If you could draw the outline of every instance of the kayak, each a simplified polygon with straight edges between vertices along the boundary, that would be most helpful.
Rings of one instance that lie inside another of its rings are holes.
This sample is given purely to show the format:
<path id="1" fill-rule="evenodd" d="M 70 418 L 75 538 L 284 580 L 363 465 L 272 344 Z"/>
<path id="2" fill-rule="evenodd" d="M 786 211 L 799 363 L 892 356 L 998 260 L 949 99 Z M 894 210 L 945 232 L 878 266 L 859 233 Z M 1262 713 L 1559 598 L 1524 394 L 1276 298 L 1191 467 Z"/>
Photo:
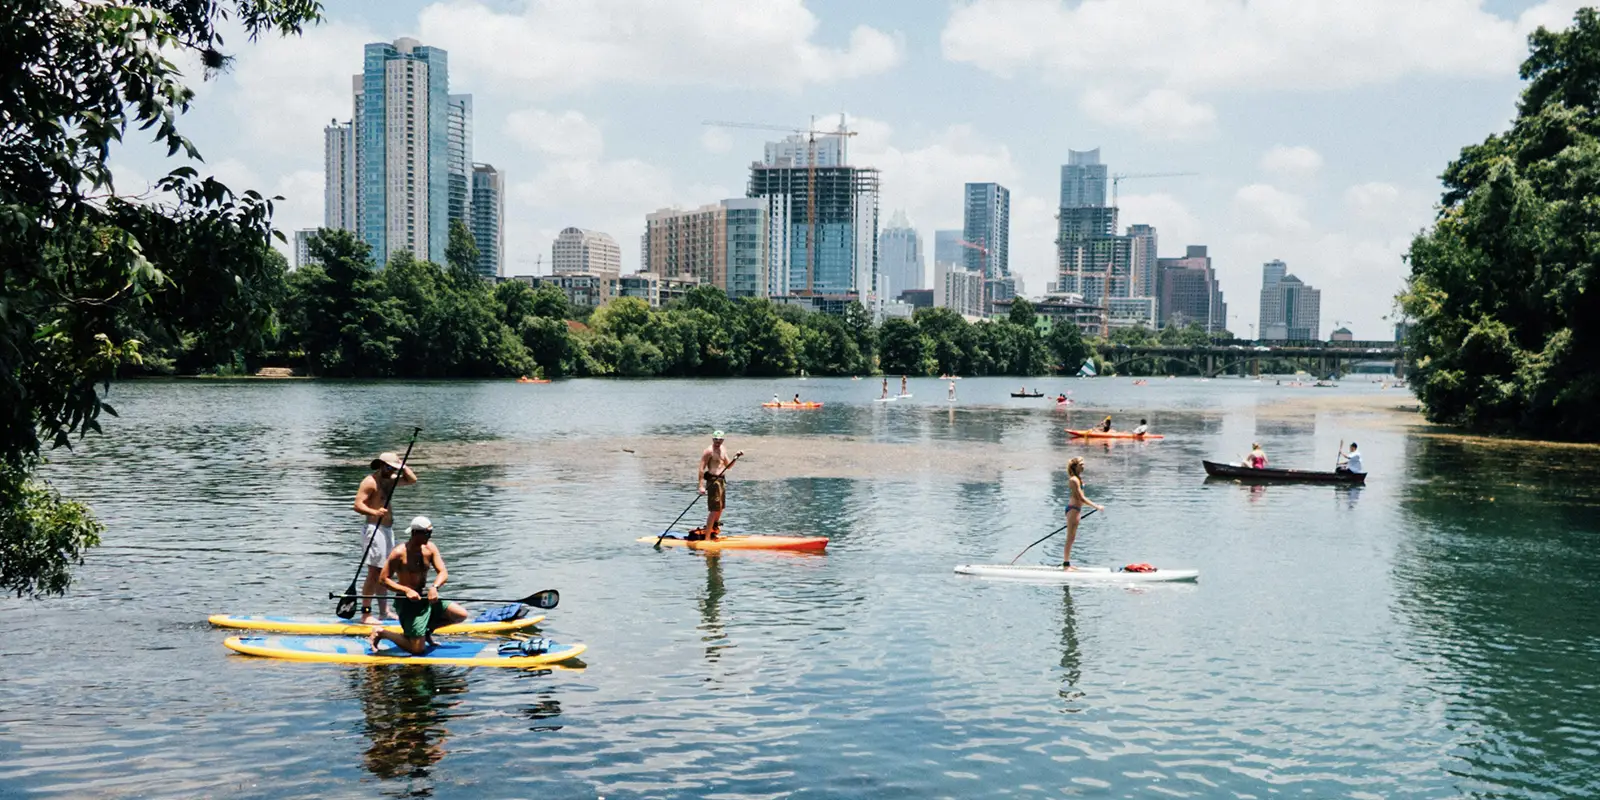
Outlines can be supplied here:
<path id="1" fill-rule="evenodd" d="M 982 577 L 1019 579 L 1065 583 L 1070 582 L 1109 583 L 1182 582 L 1196 582 L 1200 572 L 1195 569 L 1159 569 L 1149 572 L 1131 572 L 1103 567 L 1082 567 L 1072 570 L 1066 570 L 1058 566 L 1032 565 L 970 565 L 959 565 L 954 568 L 955 573 Z"/>
<path id="2" fill-rule="evenodd" d="M 812 402 L 811 401 L 798 403 L 790 402 L 778 402 L 780 403 L 766 402 L 762 403 L 762 407 L 767 408 L 798 409 L 809 409 L 822 408 L 823 402 Z"/>
<path id="3" fill-rule="evenodd" d="M 1018 393 L 1014 392 L 1009 395 L 1014 398 L 1039 398 L 1044 396 L 1043 393 Z"/>
<path id="4" fill-rule="evenodd" d="M 372 626 L 333 617 L 305 617 L 215 614 L 207 618 L 210 624 L 217 627 L 315 635 L 366 635 Z M 505 633 L 531 628 L 544 620 L 546 615 L 535 615 L 519 619 L 489 622 L 476 622 L 472 621 L 440 627 L 436 632 L 442 634 L 482 634 Z M 386 621 L 385 629 L 397 633 L 401 630 L 397 621 Z"/>
<path id="5" fill-rule="evenodd" d="M 698 550 L 743 550 L 754 549 L 804 551 L 820 551 L 825 549 L 829 541 L 827 537 L 773 536 L 725 536 L 712 540 L 688 540 L 681 536 L 669 535 L 661 539 L 661 544 L 665 546 L 682 546 Z M 657 536 L 647 536 L 636 541 L 653 543 L 657 540 Z"/>
<path id="6" fill-rule="evenodd" d="M 518 383 L 539 384 L 547 384 L 551 382 L 549 379 L 540 379 L 524 377 L 519 377 L 517 380 Z"/>
<path id="7" fill-rule="evenodd" d="M 1119 431 L 1106 432 L 1095 430 L 1064 429 L 1073 437 L 1084 438 L 1134 439 L 1149 440 L 1164 439 L 1163 435 L 1149 434 L 1135 434 L 1131 432 Z"/>
<path id="8" fill-rule="evenodd" d="M 1338 472 L 1265 468 L 1252 468 L 1237 464 L 1228 464 L 1202 460 L 1208 476 L 1234 478 L 1249 482 L 1259 481 L 1310 482 L 1364 484 L 1367 473 Z"/>
<path id="9" fill-rule="evenodd" d="M 588 648 L 583 644 L 552 644 L 547 652 L 536 655 L 501 654 L 498 649 L 510 640 L 443 640 L 421 655 L 411 655 L 390 642 L 382 642 L 376 655 L 370 651 L 365 637 L 331 636 L 271 636 L 235 636 L 226 638 L 223 644 L 230 649 L 247 655 L 296 661 L 354 664 L 442 664 L 471 666 L 532 667 L 556 663 L 577 657 Z"/>

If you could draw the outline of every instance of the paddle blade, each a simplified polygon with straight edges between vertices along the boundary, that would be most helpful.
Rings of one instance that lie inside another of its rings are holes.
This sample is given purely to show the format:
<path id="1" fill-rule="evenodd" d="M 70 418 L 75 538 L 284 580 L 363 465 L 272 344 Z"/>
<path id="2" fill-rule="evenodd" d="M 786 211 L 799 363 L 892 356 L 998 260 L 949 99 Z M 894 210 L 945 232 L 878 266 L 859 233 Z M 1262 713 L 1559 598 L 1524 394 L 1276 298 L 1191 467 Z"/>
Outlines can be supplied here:
<path id="1" fill-rule="evenodd" d="M 352 594 L 348 594 L 340 599 L 336 607 L 336 617 L 347 620 L 353 618 L 356 612 L 358 602 L 356 596 Z"/>
<path id="2" fill-rule="evenodd" d="M 526 605 L 545 610 L 553 609 L 558 605 L 560 597 L 559 592 L 553 589 L 538 592 L 520 601 Z"/>

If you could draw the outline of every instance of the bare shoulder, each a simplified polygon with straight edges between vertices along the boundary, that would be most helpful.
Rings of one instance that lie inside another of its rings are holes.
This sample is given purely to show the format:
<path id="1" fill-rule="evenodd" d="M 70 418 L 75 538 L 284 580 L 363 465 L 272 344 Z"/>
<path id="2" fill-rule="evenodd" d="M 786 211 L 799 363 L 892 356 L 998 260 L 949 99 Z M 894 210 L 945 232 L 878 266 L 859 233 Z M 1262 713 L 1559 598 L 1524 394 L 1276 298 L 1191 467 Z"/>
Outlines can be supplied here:
<path id="1" fill-rule="evenodd" d="M 370 473 L 364 477 L 359 486 L 358 491 L 371 491 L 377 489 L 377 482 L 373 475 Z"/>

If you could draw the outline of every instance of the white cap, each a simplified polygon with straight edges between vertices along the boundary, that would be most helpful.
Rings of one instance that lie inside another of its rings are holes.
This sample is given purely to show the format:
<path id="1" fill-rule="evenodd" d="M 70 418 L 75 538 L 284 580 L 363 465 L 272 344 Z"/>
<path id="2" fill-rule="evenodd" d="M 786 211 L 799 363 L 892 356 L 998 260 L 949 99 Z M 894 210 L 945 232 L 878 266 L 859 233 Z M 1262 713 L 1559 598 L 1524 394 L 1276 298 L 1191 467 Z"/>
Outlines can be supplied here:
<path id="1" fill-rule="evenodd" d="M 431 533 L 433 529 L 433 525 L 429 519 L 423 516 L 416 516 L 411 522 L 409 528 L 409 532 L 422 531 L 427 531 Z"/>

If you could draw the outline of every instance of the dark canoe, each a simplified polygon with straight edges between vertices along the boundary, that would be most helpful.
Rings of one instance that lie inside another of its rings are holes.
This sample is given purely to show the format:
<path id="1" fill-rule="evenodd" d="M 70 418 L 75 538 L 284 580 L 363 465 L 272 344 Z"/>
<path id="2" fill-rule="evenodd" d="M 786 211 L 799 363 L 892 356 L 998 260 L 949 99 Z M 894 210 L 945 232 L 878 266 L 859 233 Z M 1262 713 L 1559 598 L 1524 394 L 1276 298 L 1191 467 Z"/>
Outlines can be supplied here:
<path id="1" fill-rule="evenodd" d="M 1043 393 L 1010 393 L 1010 396 L 1016 398 L 1035 398 L 1044 397 Z"/>
<path id="2" fill-rule="evenodd" d="M 1337 472 L 1266 468 L 1258 469 L 1202 460 L 1208 476 L 1232 478 L 1253 481 L 1277 481 L 1364 484 L 1366 473 Z"/>

